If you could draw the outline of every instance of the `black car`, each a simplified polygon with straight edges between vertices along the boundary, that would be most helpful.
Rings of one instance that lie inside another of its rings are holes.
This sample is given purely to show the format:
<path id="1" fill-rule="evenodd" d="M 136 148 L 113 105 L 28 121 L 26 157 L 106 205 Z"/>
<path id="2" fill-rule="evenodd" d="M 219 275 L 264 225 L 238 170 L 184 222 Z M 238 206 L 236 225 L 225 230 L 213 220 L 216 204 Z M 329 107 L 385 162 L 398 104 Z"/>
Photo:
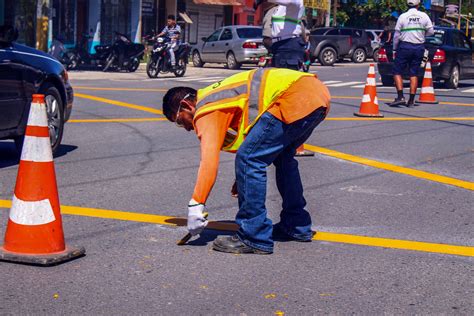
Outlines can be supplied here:
<path id="1" fill-rule="evenodd" d="M 17 147 L 21 149 L 26 127 L 32 95 L 37 93 L 44 94 L 46 103 L 49 129 L 53 152 L 59 147 L 63 133 L 64 124 L 69 118 L 71 113 L 73 100 L 73 90 L 69 82 L 67 73 L 62 64 L 44 52 L 22 45 L 15 43 L 18 34 L 13 28 L 6 26 L 0 26 L 0 140 L 7 139 L 14 139 Z"/>
<path id="2" fill-rule="evenodd" d="M 367 57 L 372 57 L 373 51 L 370 38 L 365 30 L 356 28 L 344 28 L 326 27 L 313 29 L 310 34 L 311 49 L 313 58 L 318 58 L 323 65 L 332 65 L 337 60 L 341 60 L 345 58 L 349 58 L 356 63 L 361 63 L 365 61 Z"/>
<path id="3" fill-rule="evenodd" d="M 460 80 L 467 79 L 474 79 L 474 52 L 473 43 L 465 36 L 463 32 L 453 28 L 441 27 L 435 27 L 435 35 L 426 38 L 425 47 L 429 52 L 429 59 L 431 62 L 433 80 L 438 81 L 443 80 L 447 88 L 454 89 L 458 87 Z M 383 85 L 393 86 L 393 55 L 392 42 L 385 44 L 379 51 L 378 69 Z M 424 75 L 424 69 L 420 67 L 418 75 L 419 79 L 422 79 Z M 403 76 L 403 78 L 408 79 L 408 68 Z"/>

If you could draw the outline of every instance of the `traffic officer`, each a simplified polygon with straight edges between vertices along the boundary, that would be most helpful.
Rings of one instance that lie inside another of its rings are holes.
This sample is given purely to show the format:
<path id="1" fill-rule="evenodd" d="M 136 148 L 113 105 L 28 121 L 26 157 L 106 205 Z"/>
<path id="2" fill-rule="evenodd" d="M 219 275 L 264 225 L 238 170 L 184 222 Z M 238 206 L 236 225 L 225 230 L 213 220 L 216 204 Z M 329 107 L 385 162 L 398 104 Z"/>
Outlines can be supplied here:
<path id="1" fill-rule="evenodd" d="M 299 71 L 304 61 L 305 43 L 301 36 L 302 32 L 301 24 L 304 13 L 304 7 L 303 0 L 256 0 L 255 7 L 262 3 L 267 2 L 277 6 L 267 11 L 263 19 L 264 23 L 264 35 L 266 35 L 266 20 L 270 20 L 271 34 L 272 41 L 271 52 L 273 54 L 272 67 L 286 68 Z"/>
<path id="2" fill-rule="evenodd" d="M 254 70 L 238 73 L 222 81 L 199 90 L 188 87 L 176 87 L 169 90 L 163 98 L 163 111 L 167 119 L 189 131 L 194 130 L 201 143 L 201 160 L 194 192 L 188 206 L 188 230 L 193 235 L 199 234 L 208 223 L 204 215 L 205 203 L 216 180 L 221 150 L 236 153 L 235 164 L 239 209 L 235 219 L 239 229 L 235 236 L 221 236 L 214 241 L 213 249 L 221 252 L 268 254 L 273 253 L 273 241 L 275 236 L 284 240 L 311 241 L 313 234 L 311 230 L 311 217 L 305 209 L 306 202 L 303 196 L 303 189 L 298 169 L 298 164 L 294 157 L 296 149 L 308 139 L 316 126 L 325 118 L 329 108 L 330 98 L 328 89 L 319 81 L 315 75 L 286 69 L 268 68 L 260 68 Z M 277 187 L 283 199 L 280 221 L 274 228 L 265 208 L 267 179 L 267 166 L 275 164 Z"/>
<path id="3" fill-rule="evenodd" d="M 425 52 L 424 44 L 426 36 L 430 36 L 434 34 L 433 24 L 427 14 L 418 10 L 420 0 L 407 0 L 409 10 L 401 15 L 398 19 L 395 28 L 393 43 L 394 66 L 393 67 L 394 79 L 398 95 L 393 102 L 388 105 L 393 106 L 405 105 L 412 108 L 415 104 L 415 98 L 418 82 L 418 74 Z M 408 66 L 410 81 L 410 97 L 407 104 L 403 94 L 403 81 L 402 77 L 403 73 Z"/>

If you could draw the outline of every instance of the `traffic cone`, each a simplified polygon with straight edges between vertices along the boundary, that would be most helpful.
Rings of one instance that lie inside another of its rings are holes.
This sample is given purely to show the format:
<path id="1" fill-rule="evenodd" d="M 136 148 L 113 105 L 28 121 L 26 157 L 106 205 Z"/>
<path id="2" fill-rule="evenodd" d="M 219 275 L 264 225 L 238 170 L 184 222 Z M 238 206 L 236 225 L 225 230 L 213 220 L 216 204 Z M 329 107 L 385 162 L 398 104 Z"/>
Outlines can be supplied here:
<path id="1" fill-rule="evenodd" d="M 359 112 L 354 113 L 355 116 L 364 117 L 384 117 L 383 114 L 379 113 L 377 93 L 376 91 L 375 70 L 375 64 L 370 64 L 367 78 L 363 96 L 360 106 Z"/>
<path id="2" fill-rule="evenodd" d="M 419 98 L 417 102 L 420 103 L 434 104 L 438 104 L 438 101 L 436 100 L 433 86 L 432 75 L 431 65 L 429 61 L 426 64 L 425 68 L 424 79 L 423 77 L 421 92 Z"/>
<path id="3" fill-rule="evenodd" d="M 86 250 L 82 247 L 78 248 L 70 248 L 65 246 L 62 224 L 61 214 L 49 133 L 44 95 L 35 94 L 31 104 L 14 194 L 5 236 L 4 246 L 0 246 L 0 261 L 4 261 L 45 266 L 55 265 L 84 255 Z"/>
<path id="4" fill-rule="evenodd" d="M 314 156 L 315 154 L 314 152 L 304 149 L 304 144 L 300 146 L 296 149 L 296 151 L 295 156 L 299 157 L 310 156 Z"/>

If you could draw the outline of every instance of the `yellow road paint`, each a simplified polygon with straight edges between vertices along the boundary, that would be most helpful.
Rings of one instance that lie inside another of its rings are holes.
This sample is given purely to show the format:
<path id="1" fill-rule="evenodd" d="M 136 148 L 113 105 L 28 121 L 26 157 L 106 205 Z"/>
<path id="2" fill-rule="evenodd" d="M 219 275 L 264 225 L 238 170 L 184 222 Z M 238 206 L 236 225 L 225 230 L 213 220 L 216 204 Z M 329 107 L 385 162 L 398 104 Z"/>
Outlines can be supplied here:
<path id="1" fill-rule="evenodd" d="M 347 154 L 326 148 L 305 144 L 304 148 L 311 151 L 336 158 L 369 166 L 377 168 L 407 175 L 436 182 L 455 186 L 470 190 L 474 190 L 474 183 L 454 178 L 439 175 L 414 169 L 399 166 L 353 155 Z"/>
<path id="2" fill-rule="evenodd" d="M 147 92 L 165 92 L 168 90 L 166 89 L 160 89 L 140 88 L 120 88 L 100 87 L 79 86 L 74 86 L 74 90 L 81 90 L 102 91 L 126 91 Z"/>
<path id="3" fill-rule="evenodd" d="M 312 240 L 320 241 L 351 244 L 375 247 L 379 247 L 426 252 L 463 256 L 474 257 L 474 247 L 414 241 L 352 235 L 327 232 L 317 232 Z M 111 210 L 70 206 L 61 206 L 61 212 L 62 214 L 119 220 L 149 223 L 174 226 L 186 226 L 186 218 L 139 213 L 126 212 Z M 224 231 L 237 231 L 237 225 L 233 223 L 228 223 L 216 222 L 210 221 L 207 228 Z M 0 200 L 0 208 L 11 208 L 11 201 L 7 200 Z"/>
<path id="4" fill-rule="evenodd" d="M 332 99 L 344 99 L 357 100 L 361 100 L 362 98 L 362 96 L 336 96 L 332 95 L 331 98 Z M 444 105 L 466 106 L 474 106 L 474 104 L 472 103 L 467 103 L 449 102 L 439 102 L 439 104 Z M 393 99 L 383 98 L 378 98 L 379 101 L 393 101 Z M 435 105 L 429 105 L 432 106 L 437 106 Z"/>
<path id="5" fill-rule="evenodd" d="M 432 121 L 430 120 L 437 121 L 473 121 L 474 117 L 392 117 L 378 118 L 374 117 L 372 118 L 366 117 L 367 118 L 360 117 L 330 117 L 325 119 L 325 121 Z"/>
<path id="6" fill-rule="evenodd" d="M 74 94 L 75 97 L 87 99 L 95 101 L 102 102 L 122 107 L 124 107 L 151 113 L 162 115 L 164 113 L 160 110 L 156 109 L 150 107 L 133 104 L 114 100 L 94 96 L 85 94 L 77 93 Z"/>
<path id="7" fill-rule="evenodd" d="M 116 123 L 137 122 L 150 122 L 163 121 L 167 121 L 167 119 L 165 118 L 122 118 L 124 119 L 118 118 L 114 118 L 116 119 L 72 119 L 67 122 L 72 123 Z"/>
<path id="8" fill-rule="evenodd" d="M 331 117 L 324 119 L 327 121 L 474 121 L 474 117 L 419 117 L 404 117 L 374 118 L 352 117 Z M 167 121 L 167 118 L 111 118 L 109 119 L 72 119 L 67 122 L 72 123 L 116 123 L 139 122 L 148 122 Z"/>

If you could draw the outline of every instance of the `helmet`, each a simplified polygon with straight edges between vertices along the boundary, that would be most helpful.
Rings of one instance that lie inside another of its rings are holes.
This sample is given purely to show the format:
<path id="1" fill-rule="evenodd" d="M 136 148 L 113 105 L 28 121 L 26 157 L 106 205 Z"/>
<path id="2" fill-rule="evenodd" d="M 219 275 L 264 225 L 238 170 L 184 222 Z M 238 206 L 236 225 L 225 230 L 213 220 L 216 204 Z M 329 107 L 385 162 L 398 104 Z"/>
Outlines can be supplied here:
<path id="1" fill-rule="evenodd" d="M 409 6 L 416 6 L 420 4 L 420 0 L 407 0 L 408 7 Z"/>

